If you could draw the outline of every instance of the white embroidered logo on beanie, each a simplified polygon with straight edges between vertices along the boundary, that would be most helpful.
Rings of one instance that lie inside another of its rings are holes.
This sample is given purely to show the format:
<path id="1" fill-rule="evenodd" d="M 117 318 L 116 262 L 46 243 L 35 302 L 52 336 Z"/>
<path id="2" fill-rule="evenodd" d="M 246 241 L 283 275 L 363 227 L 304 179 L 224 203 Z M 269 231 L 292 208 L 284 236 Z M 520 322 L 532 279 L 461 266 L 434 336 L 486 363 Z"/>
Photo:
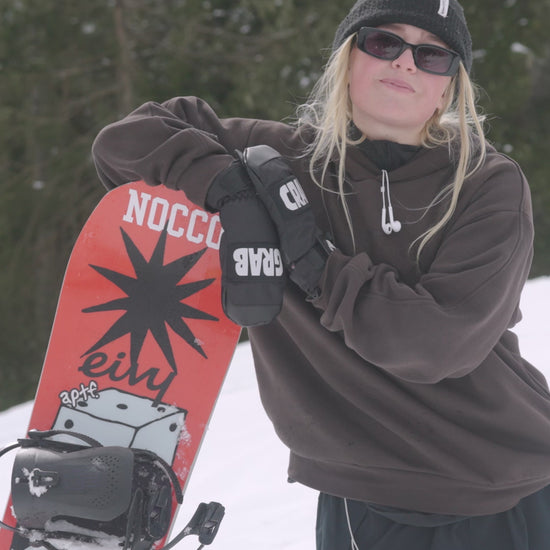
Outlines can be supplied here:
<path id="1" fill-rule="evenodd" d="M 449 8 L 449 0 L 440 0 L 440 5 L 439 9 L 438 14 L 443 17 L 447 17 Z"/>

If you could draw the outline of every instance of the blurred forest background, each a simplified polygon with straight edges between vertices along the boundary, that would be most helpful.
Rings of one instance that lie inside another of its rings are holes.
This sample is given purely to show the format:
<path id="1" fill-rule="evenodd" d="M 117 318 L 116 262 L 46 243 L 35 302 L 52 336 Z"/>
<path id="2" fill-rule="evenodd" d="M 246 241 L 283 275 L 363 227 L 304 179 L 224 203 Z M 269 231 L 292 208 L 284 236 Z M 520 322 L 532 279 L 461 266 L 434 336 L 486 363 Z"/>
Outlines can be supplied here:
<path id="1" fill-rule="evenodd" d="M 97 179 L 90 156 L 91 143 L 101 128 L 148 100 L 162 101 L 177 95 L 196 95 L 205 98 L 220 115 L 283 119 L 293 114 L 295 105 L 303 101 L 322 69 L 336 27 L 354 3 L 350 0 L 323 3 L 318 0 L 133 0 L 0 0 L 0 410 L 33 397 L 45 351 L 60 286 L 70 249 L 84 221 L 104 192 Z M 520 162 L 532 186 L 537 234 L 535 259 L 531 276 L 550 274 L 550 155 L 550 0 L 462 0 L 475 44 L 474 80 L 485 90 L 479 101 L 488 117 L 488 137 L 498 148 Z"/>

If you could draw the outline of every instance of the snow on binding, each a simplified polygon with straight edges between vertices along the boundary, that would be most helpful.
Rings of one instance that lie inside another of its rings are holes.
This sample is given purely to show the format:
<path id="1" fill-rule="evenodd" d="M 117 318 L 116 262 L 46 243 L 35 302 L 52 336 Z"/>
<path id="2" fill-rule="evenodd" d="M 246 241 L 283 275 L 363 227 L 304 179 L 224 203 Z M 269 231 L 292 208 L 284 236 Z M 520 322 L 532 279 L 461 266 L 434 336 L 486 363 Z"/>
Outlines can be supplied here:
<path id="1" fill-rule="evenodd" d="M 186 536 L 197 535 L 201 547 L 212 543 L 224 514 L 224 506 L 215 502 L 201 504 L 185 528 L 169 542 L 170 532 L 206 428 L 239 337 L 240 328 L 226 318 L 222 310 L 218 251 L 221 232 L 219 218 L 191 204 L 182 192 L 135 182 L 109 192 L 92 213 L 76 242 L 68 264 L 27 435 L 0 452 L 0 456 L 15 453 L 10 498 L 0 530 L 0 547 L 13 550 L 40 548 L 48 550 L 118 548 L 125 550 L 169 550 Z"/>

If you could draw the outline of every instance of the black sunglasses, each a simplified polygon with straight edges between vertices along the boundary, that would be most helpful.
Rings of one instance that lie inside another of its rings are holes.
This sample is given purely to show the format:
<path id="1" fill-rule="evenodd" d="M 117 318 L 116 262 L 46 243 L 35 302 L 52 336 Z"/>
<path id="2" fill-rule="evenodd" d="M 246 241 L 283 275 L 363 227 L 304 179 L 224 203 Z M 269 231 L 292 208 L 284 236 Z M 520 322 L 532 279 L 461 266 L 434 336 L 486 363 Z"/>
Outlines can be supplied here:
<path id="1" fill-rule="evenodd" d="M 408 43 L 399 36 L 391 32 L 371 27 L 361 27 L 357 34 L 357 47 L 363 52 L 380 59 L 392 61 L 400 57 L 407 48 L 411 48 L 415 64 L 417 68 L 427 73 L 444 76 L 454 76 L 458 70 L 460 59 L 459 54 L 451 50 L 439 46 L 427 44 L 420 44 L 416 45 Z"/>

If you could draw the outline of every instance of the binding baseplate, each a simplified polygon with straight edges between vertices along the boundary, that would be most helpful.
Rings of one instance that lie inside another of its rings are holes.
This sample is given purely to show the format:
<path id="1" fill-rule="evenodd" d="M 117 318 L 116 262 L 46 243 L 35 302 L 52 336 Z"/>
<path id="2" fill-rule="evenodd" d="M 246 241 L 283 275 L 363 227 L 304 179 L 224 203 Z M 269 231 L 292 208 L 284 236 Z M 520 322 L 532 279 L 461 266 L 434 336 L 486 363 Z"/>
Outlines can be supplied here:
<path id="1" fill-rule="evenodd" d="M 15 528 L 0 521 L 0 528 L 5 528 L 28 540 L 31 547 L 42 547 L 51 550 L 62 550 L 63 542 L 100 543 L 102 537 L 107 536 L 119 541 L 117 545 L 124 550 L 150 550 L 155 542 L 166 536 L 171 524 L 173 494 L 178 504 L 183 502 L 183 494 L 178 480 L 170 465 L 151 451 L 114 446 L 104 446 L 86 435 L 65 431 L 30 431 L 26 439 L 22 439 L 0 451 L 0 457 L 18 448 L 12 471 L 11 488 L 14 514 L 18 524 Z M 225 511 L 221 504 L 212 502 L 208 504 L 201 503 L 188 525 L 171 541 L 158 550 L 170 550 L 186 536 L 197 535 L 201 544 L 199 550 L 214 540 Z M 67 436 L 80 442 L 66 443 Z"/>

